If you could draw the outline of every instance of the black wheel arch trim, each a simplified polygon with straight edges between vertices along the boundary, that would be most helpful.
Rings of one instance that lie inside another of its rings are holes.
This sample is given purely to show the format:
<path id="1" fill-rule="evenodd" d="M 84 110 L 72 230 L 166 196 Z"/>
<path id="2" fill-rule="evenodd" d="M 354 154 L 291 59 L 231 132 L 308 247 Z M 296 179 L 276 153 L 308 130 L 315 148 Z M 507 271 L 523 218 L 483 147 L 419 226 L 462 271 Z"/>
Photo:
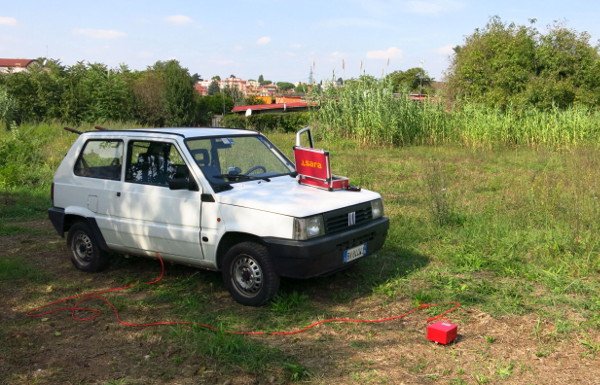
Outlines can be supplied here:
<path id="1" fill-rule="evenodd" d="M 100 249 L 107 252 L 110 251 L 103 236 L 95 218 L 91 217 L 84 217 L 75 215 L 71 216 L 69 214 L 65 214 L 65 208 L 53 207 L 48 210 L 49 218 L 55 229 L 60 236 L 63 237 L 65 233 L 73 222 L 72 217 L 79 218 L 89 226 L 93 234 L 94 240 Z"/>

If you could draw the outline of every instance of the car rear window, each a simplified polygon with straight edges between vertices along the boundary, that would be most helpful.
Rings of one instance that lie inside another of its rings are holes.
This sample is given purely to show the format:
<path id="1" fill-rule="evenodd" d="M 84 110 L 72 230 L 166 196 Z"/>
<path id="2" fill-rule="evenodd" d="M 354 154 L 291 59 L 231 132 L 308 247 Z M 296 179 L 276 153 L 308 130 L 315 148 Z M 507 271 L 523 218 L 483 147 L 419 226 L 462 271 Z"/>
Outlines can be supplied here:
<path id="1" fill-rule="evenodd" d="M 78 158 L 74 168 L 74 174 L 78 176 L 93 178 L 115 180 L 120 180 L 121 174 L 123 155 L 123 141 L 119 140 L 88 140 Z"/>

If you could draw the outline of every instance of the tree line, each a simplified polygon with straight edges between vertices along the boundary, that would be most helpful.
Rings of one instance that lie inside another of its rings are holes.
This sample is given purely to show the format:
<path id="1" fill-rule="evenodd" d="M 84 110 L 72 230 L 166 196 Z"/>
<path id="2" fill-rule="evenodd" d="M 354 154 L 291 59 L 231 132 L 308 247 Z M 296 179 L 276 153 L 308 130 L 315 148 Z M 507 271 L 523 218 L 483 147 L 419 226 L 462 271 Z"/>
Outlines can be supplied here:
<path id="1" fill-rule="evenodd" d="M 57 121 L 74 124 L 87 123 L 99 123 L 109 121 L 133 121 L 150 126 L 190 126 L 207 125 L 214 114 L 220 114 L 230 111 L 234 104 L 233 98 L 226 93 L 218 92 L 213 95 L 202 97 L 195 92 L 194 87 L 197 75 L 192 75 L 175 60 L 158 62 L 142 71 L 134 71 L 123 65 L 115 69 L 100 63 L 89 63 L 79 62 L 71 66 L 61 65 L 59 61 L 39 59 L 38 63 L 34 63 L 26 72 L 0 74 L 0 121 L 18 125 L 24 122 Z"/>
<path id="2" fill-rule="evenodd" d="M 149 126 L 196 126 L 208 124 L 214 114 L 223 114 L 230 111 L 234 104 L 255 104 L 263 101 L 245 97 L 234 87 L 219 88 L 215 78 L 209 89 L 209 96 L 200 96 L 194 90 L 194 85 L 200 76 L 196 74 L 192 75 L 175 60 L 157 62 L 143 71 L 134 71 L 123 65 L 115 69 L 100 63 L 78 63 L 67 67 L 55 60 L 41 60 L 25 72 L 0 74 L 0 120 L 9 124 L 19 124 L 23 122 L 56 121 L 75 124 L 114 121 L 130 121 Z M 443 96 L 455 107 L 466 103 L 501 109 L 522 107 L 543 110 L 568 108 L 574 105 L 595 108 L 600 104 L 600 59 L 599 48 L 590 44 L 590 36 L 587 32 L 580 33 L 559 24 L 550 26 L 544 34 L 535 27 L 535 19 L 528 26 L 504 22 L 498 17 L 492 17 L 484 28 L 476 30 L 465 38 L 464 44 L 455 47 L 446 78 Z M 402 92 L 433 93 L 433 79 L 421 68 L 411 68 L 405 71 L 394 71 L 383 80 L 392 84 L 394 93 Z M 308 87 L 304 84 L 296 87 L 295 92 L 322 92 L 321 87 Z M 340 77 L 335 83 L 339 88 L 352 83 L 352 79 L 345 83 Z M 280 89 L 292 89 L 293 84 L 279 82 Z M 261 75 L 258 80 L 259 84 L 272 83 Z"/>

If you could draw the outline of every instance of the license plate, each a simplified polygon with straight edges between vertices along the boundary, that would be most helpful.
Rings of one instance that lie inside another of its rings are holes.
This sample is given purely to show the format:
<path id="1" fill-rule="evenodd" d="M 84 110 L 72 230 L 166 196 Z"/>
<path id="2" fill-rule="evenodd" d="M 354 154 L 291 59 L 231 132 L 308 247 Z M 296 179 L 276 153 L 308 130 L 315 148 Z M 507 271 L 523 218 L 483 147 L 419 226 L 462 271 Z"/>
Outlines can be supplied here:
<path id="1" fill-rule="evenodd" d="M 343 261 L 345 262 L 349 262 L 364 256 L 367 254 L 367 243 L 364 243 L 364 244 L 348 249 L 343 252 Z"/>

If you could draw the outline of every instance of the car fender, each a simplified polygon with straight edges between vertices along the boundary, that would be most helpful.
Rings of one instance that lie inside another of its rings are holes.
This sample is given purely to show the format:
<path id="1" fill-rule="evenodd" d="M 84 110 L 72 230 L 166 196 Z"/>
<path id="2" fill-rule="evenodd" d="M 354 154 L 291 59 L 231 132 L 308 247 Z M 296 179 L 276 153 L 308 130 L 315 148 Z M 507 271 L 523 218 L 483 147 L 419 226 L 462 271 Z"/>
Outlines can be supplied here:
<path id="1" fill-rule="evenodd" d="M 65 208 L 65 219 L 64 223 L 66 231 L 72 222 L 66 219 L 72 217 L 79 217 L 83 219 L 89 226 L 92 231 L 97 245 L 104 251 L 109 251 L 109 249 L 104 238 L 95 218 L 95 213 L 88 209 L 78 206 L 69 206 Z"/>

